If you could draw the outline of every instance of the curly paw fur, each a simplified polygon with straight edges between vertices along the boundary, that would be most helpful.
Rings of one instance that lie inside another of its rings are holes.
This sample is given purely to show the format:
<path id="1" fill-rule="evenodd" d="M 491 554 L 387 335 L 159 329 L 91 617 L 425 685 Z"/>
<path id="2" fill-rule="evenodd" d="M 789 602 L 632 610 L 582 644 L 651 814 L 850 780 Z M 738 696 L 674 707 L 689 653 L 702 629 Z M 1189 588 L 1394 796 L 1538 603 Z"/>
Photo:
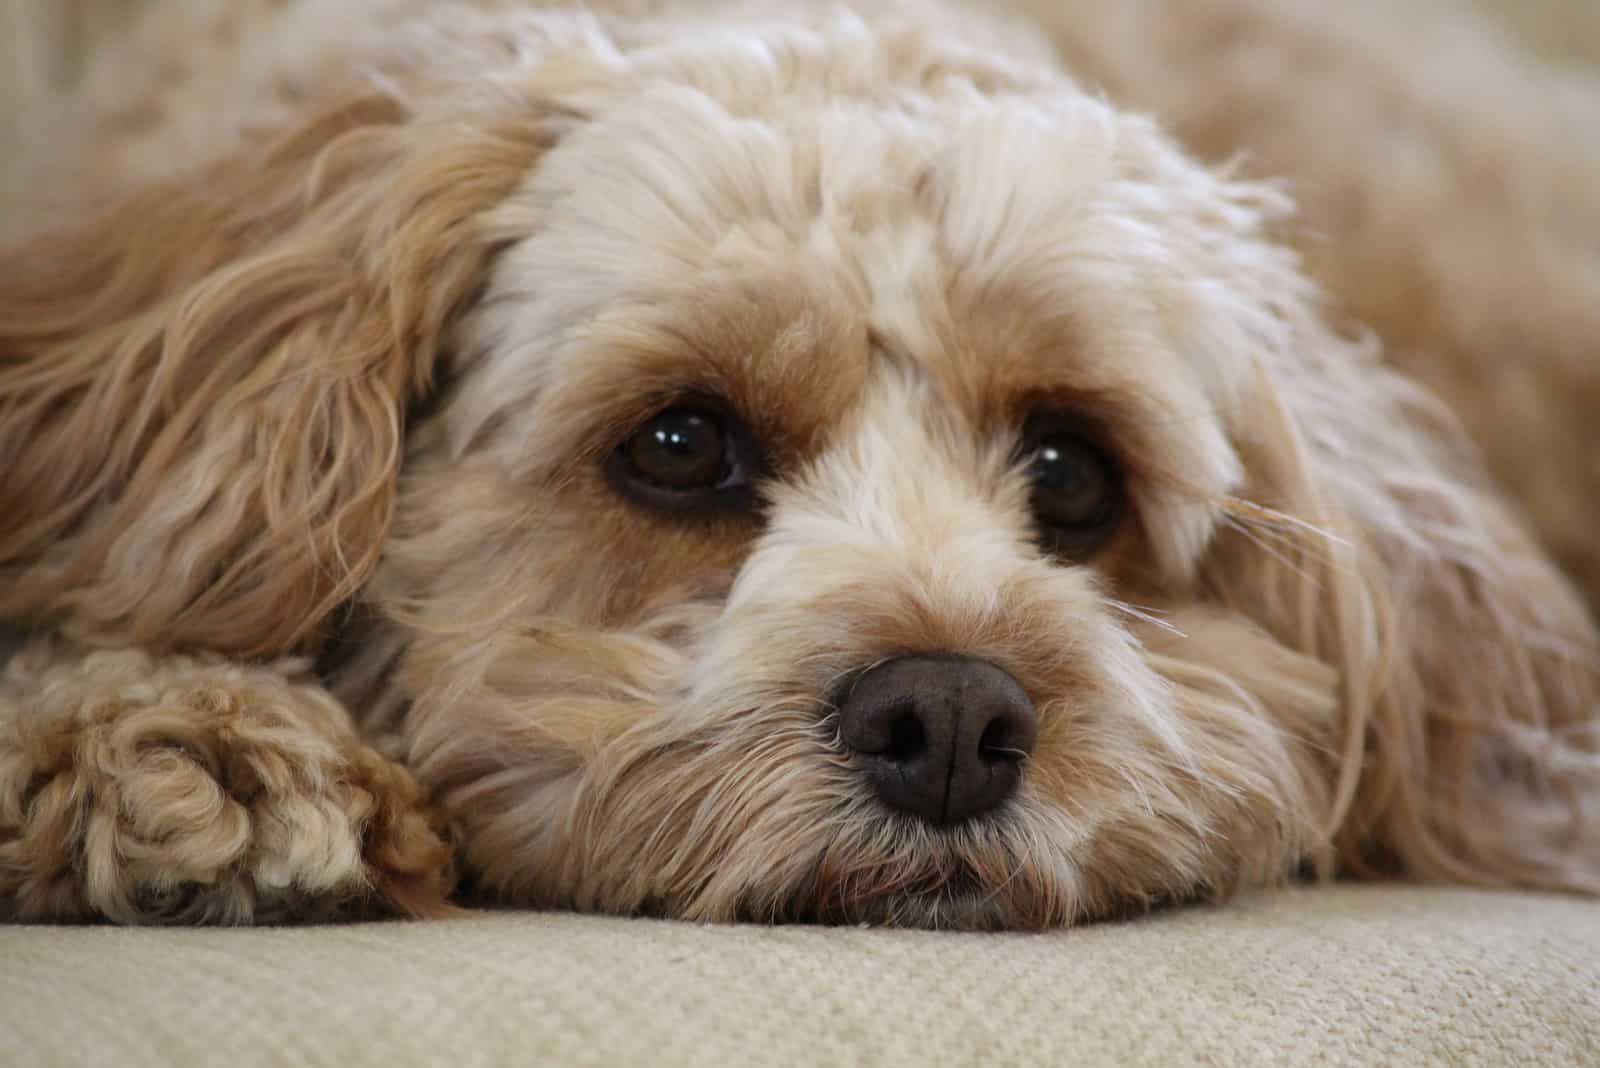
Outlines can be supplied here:
<path id="1" fill-rule="evenodd" d="M 341 707 L 313 684 L 296 684 L 275 670 L 119 652 L 63 657 L 59 647 L 40 647 L 19 655 L 0 694 L 0 914 L 25 919 L 107 918 L 118 922 L 237 923 L 324 918 L 373 911 L 417 914 L 440 910 L 452 885 L 451 850 L 413 777 L 357 740 Z"/>

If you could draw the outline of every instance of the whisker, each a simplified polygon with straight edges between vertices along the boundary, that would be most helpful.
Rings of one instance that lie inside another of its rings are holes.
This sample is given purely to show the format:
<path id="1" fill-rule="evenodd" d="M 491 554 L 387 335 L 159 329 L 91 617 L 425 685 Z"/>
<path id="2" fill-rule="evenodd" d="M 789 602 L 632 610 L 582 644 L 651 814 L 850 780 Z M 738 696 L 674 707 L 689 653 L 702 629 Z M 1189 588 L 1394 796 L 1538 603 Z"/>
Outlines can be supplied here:
<path id="1" fill-rule="evenodd" d="M 1112 598 L 1108 598 L 1106 603 L 1111 608 L 1133 618 L 1164 630 L 1178 637 L 1186 637 L 1183 631 L 1171 623 L 1161 618 L 1158 610 L 1141 608 L 1127 602 Z"/>

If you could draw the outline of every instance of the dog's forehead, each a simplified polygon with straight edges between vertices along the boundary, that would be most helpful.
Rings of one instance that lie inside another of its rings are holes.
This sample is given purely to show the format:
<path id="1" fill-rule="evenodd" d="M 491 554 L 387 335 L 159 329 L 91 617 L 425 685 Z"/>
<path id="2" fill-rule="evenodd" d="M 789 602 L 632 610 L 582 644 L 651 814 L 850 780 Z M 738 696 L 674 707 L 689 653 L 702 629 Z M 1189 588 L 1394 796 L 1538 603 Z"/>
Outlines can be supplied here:
<path id="1" fill-rule="evenodd" d="M 703 75 L 710 87 L 668 79 L 623 96 L 563 136 L 494 225 L 529 234 L 502 257 L 473 331 L 482 359 L 466 387 L 475 398 L 452 433 L 459 450 L 491 412 L 521 411 L 504 425 L 532 428 L 507 445 L 518 468 L 532 471 L 541 455 L 580 455 L 603 447 L 678 393 L 721 394 L 768 441 L 796 456 L 812 453 L 850 411 L 886 395 L 863 388 L 886 363 L 928 385 L 917 393 L 959 437 L 984 441 L 1016 431 L 1032 406 L 1061 399 L 1127 419 L 1129 453 L 1186 458 L 1187 471 L 1167 476 L 1215 493 L 1234 480 L 1236 463 L 1215 415 L 1216 374 L 1190 363 L 1191 348 L 1167 335 L 1174 296 L 1190 284 L 1163 228 L 1164 195 L 1174 180 L 1148 132 L 1066 82 L 982 91 L 969 81 L 894 87 L 873 96 L 811 92 L 743 96 Z"/>
<path id="2" fill-rule="evenodd" d="M 1155 313 L 1124 253 L 1136 222 L 1124 217 L 1123 202 L 1140 194 L 1118 158 L 1117 118 L 1099 103 L 1077 95 L 1045 99 L 955 93 L 917 108 L 855 99 L 781 101 L 763 114 L 735 113 L 707 93 L 664 85 L 570 136 L 533 176 L 529 197 L 540 220 L 503 275 L 527 298 L 526 319 L 550 323 L 592 323 L 626 307 L 681 308 L 679 334 L 710 328 L 720 338 L 786 337 L 796 318 L 832 319 L 836 333 L 858 333 L 874 343 L 815 352 L 820 360 L 887 358 L 911 362 L 936 377 L 949 396 L 978 407 L 1023 388 L 1112 389 L 1150 380 L 1149 369 L 1084 358 L 1107 348 L 1137 349 L 1108 334 L 1155 328 Z M 759 343 L 750 352 L 749 374 L 761 371 Z"/>

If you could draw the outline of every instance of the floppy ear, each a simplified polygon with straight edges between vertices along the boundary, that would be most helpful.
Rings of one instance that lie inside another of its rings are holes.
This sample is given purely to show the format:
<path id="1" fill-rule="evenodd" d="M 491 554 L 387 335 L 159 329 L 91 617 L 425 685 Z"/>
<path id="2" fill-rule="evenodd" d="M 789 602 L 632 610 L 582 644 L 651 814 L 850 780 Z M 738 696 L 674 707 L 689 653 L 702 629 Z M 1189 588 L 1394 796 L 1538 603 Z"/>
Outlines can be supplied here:
<path id="1" fill-rule="evenodd" d="M 339 100 L 260 147 L 249 147 L 193 175 L 140 192 L 73 231 L 41 238 L 0 260 L 0 618 L 48 621 L 86 636 L 164 647 L 199 646 L 243 656 L 278 654 L 311 643 L 328 614 L 355 591 L 374 565 L 389 522 L 408 406 L 426 393 L 436 374 L 441 336 L 478 284 L 496 241 L 478 222 L 484 210 L 509 194 L 550 139 L 548 118 L 524 107 L 425 119 L 394 97 L 376 91 Z"/>
<path id="2" fill-rule="evenodd" d="M 1336 336 L 1309 304 L 1291 301 L 1280 306 L 1289 352 L 1268 355 L 1241 412 L 1238 436 L 1251 480 L 1242 495 L 1277 514 L 1238 504 L 1235 528 L 1219 537 L 1208 577 L 1215 595 L 1265 623 L 1280 639 L 1337 667 L 1342 685 L 1343 745 L 1329 760 L 1337 795 L 1326 870 L 1600 893 L 1600 638 L 1588 608 L 1493 488 L 1449 413 L 1419 389 L 1381 365 L 1374 345 Z"/>

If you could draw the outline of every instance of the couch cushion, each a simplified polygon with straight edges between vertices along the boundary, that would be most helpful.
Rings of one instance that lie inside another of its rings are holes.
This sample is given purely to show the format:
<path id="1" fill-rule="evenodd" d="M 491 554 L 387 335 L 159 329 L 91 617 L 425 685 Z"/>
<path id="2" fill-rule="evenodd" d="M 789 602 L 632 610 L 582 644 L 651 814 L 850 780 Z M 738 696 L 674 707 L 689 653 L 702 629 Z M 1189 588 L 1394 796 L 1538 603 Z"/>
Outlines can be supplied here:
<path id="1" fill-rule="evenodd" d="M 1178 1064 L 1305 1063 L 1570 1065 L 1600 1063 L 1600 905 L 1576 900 L 1450 890 L 1339 887 L 1256 896 L 1223 908 L 1179 910 L 1131 922 L 1041 935 L 963 935 L 881 930 L 711 927 L 554 914 L 493 913 L 448 922 L 254 930 L 127 930 L 107 928 L 0 928 L 0 1062 L 19 1065 L 253 1065 L 734 1064 Z"/>

